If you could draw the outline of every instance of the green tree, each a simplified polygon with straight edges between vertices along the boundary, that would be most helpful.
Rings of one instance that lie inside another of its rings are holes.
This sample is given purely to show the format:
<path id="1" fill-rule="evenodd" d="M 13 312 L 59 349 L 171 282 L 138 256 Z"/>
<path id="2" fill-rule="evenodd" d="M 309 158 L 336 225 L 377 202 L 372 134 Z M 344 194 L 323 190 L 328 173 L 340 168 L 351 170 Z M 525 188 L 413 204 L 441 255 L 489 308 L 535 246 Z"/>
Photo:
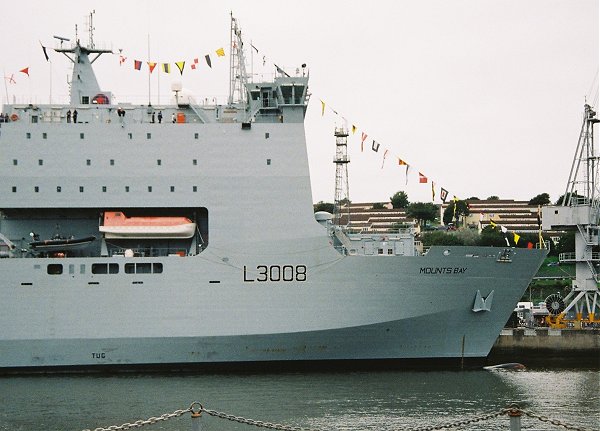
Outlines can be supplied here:
<path id="1" fill-rule="evenodd" d="M 480 200 L 479 198 L 474 196 L 475 197 L 470 197 L 466 200 Z"/>
<path id="2" fill-rule="evenodd" d="M 546 205 L 551 203 L 550 198 L 548 193 L 541 193 L 534 197 L 529 201 L 529 205 Z"/>
<path id="3" fill-rule="evenodd" d="M 372 209 L 383 209 L 385 208 L 384 204 L 379 202 L 374 202 L 376 203 L 373 203 Z"/>
<path id="4" fill-rule="evenodd" d="M 314 211 L 315 212 L 321 211 L 325 211 L 331 213 L 333 213 L 334 209 L 334 204 L 332 203 L 328 203 L 321 201 L 317 202 L 319 203 L 313 205 Z"/>
<path id="5" fill-rule="evenodd" d="M 476 229 L 459 229 L 450 233 L 461 241 L 463 245 L 477 245 L 479 242 L 480 236 Z"/>
<path id="6" fill-rule="evenodd" d="M 436 219 L 438 212 L 438 208 L 435 204 L 431 203 L 416 202 L 408 205 L 406 212 L 407 216 L 411 217 L 417 220 L 422 229 L 425 229 L 428 221 L 433 221 Z"/>
<path id="7" fill-rule="evenodd" d="M 464 245 L 462 239 L 452 233 L 447 232 L 443 231 L 433 231 L 431 232 L 426 232 L 421 236 L 421 240 L 424 246 L 443 245 Z"/>
<path id="8" fill-rule="evenodd" d="M 500 200 L 500 198 L 498 196 L 494 195 L 490 196 L 485 200 L 489 200 L 494 201 Z"/>
<path id="9" fill-rule="evenodd" d="M 569 197 L 574 200 L 582 200 L 585 198 L 584 197 L 576 193 L 570 194 L 572 193 L 567 193 L 562 195 L 557 199 L 555 206 L 556 205 L 562 205 L 563 201 L 563 199 L 566 195 L 567 198 L 565 202 L 566 205 L 570 204 L 569 203 Z"/>
<path id="10" fill-rule="evenodd" d="M 466 216 L 470 214 L 470 211 L 466 201 L 460 200 L 455 201 L 453 200 L 445 210 L 443 216 L 443 224 L 447 225 L 452 222 L 458 225 L 458 221 L 461 216 Z M 456 206 L 456 212 L 454 209 Z"/>
<path id="11" fill-rule="evenodd" d="M 506 246 L 506 241 L 504 235 L 499 228 L 494 228 L 490 225 L 483 227 L 480 235 L 480 239 L 479 244 L 483 246 L 495 246 L 499 247 Z"/>
<path id="12" fill-rule="evenodd" d="M 398 191 L 390 198 L 393 208 L 406 208 L 409 206 L 408 195 L 403 191 Z"/>
<path id="13" fill-rule="evenodd" d="M 563 234 L 562 234 L 555 248 L 556 254 L 571 252 L 575 252 L 575 231 L 569 231 Z"/>

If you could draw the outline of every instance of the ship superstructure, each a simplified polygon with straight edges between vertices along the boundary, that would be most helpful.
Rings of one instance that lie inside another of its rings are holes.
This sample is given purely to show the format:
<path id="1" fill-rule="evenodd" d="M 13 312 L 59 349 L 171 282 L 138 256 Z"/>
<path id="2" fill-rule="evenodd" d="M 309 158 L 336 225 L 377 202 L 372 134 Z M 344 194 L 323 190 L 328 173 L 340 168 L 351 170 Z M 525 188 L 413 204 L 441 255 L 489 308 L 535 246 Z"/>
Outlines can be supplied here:
<path id="1" fill-rule="evenodd" d="M 32 369 L 184 367 L 213 364 L 236 365 L 292 361 L 467 359 L 484 359 L 546 253 L 542 250 L 480 247 L 432 247 L 423 257 L 416 251 L 413 232 L 401 231 L 396 234 L 352 233 L 314 221 L 303 121 L 309 100 L 308 75 L 279 73 L 270 82 L 243 82 L 241 100 L 231 97 L 226 105 L 197 105 L 189 98 L 177 98 L 175 105 L 150 106 L 121 103 L 115 106 L 111 92 L 99 89 L 89 56 L 104 53 L 76 42 L 62 49 L 74 62 L 70 104 L 4 106 L 12 121 L 0 124 L 0 327 L 0 369 L 8 372 Z M 242 37 L 236 22 L 232 37 Z M 162 122 L 153 121 L 153 114 L 161 113 Z M 242 50 L 234 61 L 244 64 Z M 232 94 L 240 94 L 239 86 L 232 85 Z"/>

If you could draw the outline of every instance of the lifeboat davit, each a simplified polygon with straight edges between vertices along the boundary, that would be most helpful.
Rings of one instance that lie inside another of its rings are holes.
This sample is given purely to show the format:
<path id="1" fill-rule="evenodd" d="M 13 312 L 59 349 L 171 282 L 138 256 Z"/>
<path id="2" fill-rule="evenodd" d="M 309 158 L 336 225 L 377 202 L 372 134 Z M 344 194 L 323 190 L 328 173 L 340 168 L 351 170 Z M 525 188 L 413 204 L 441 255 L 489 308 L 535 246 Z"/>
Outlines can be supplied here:
<path id="1" fill-rule="evenodd" d="M 100 232 L 104 233 L 105 238 L 120 239 L 146 239 L 169 238 L 189 238 L 194 235 L 196 228 L 196 224 L 187 217 L 173 217 L 169 216 L 161 217 L 128 217 L 121 212 L 107 212 L 104 213 L 104 219 L 103 223 L 99 228 Z"/>

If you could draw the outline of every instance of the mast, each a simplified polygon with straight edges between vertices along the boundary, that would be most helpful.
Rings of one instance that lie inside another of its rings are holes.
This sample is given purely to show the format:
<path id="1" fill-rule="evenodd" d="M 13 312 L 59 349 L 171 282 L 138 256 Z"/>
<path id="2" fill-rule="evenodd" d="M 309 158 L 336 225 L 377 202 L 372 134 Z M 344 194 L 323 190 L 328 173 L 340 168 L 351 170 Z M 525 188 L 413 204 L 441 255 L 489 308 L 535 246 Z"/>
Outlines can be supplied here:
<path id="1" fill-rule="evenodd" d="M 245 109 L 247 100 L 246 89 L 247 77 L 243 47 L 242 33 L 237 20 L 233 16 L 230 12 L 231 17 L 230 56 L 230 90 L 227 104 L 232 105 L 235 103 L 242 103 Z"/>
<path id="2" fill-rule="evenodd" d="M 73 63 L 73 71 L 70 86 L 70 105 L 86 104 L 90 104 L 95 96 L 101 93 L 95 74 L 91 65 L 104 53 L 112 53 L 111 49 L 99 49 L 95 48 L 93 33 L 94 29 L 93 22 L 93 17 L 94 11 L 88 16 L 88 25 L 89 41 L 88 46 L 82 46 L 78 36 L 76 26 L 76 39 L 75 44 L 63 49 L 62 41 L 69 41 L 65 38 L 61 38 L 61 44 L 60 48 L 55 48 L 55 51 L 62 53 Z M 96 54 L 95 58 L 89 59 L 89 54 Z"/>
<path id="3" fill-rule="evenodd" d="M 347 153 L 347 142 L 348 132 L 345 127 L 335 128 L 334 134 L 336 138 L 336 154 L 334 160 L 336 167 L 335 192 L 333 219 L 333 225 L 340 225 L 342 214 L 342 207 L 346 203 L 346 225 L 349 225 L 350 207 L 349 192 L 348 171 L 347 167 L 349 160 Z"/>

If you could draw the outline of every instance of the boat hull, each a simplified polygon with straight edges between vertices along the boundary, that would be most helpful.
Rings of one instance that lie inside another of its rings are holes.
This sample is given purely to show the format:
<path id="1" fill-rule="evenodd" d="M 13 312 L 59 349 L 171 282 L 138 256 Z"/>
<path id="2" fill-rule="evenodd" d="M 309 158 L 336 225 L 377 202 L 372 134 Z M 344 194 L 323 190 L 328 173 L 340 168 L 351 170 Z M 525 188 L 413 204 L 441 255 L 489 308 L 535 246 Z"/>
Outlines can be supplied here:
<path id="1" fill-rule="evenodd" d="M 105 238 L 112 239 L 147 239 L 170 238 L 190 238 L 195 234 L 196 228 L 196 223 L 187 223 L 187 224 L 168 226 L 99 226 L 99 231 L 103 233 Z"/>

